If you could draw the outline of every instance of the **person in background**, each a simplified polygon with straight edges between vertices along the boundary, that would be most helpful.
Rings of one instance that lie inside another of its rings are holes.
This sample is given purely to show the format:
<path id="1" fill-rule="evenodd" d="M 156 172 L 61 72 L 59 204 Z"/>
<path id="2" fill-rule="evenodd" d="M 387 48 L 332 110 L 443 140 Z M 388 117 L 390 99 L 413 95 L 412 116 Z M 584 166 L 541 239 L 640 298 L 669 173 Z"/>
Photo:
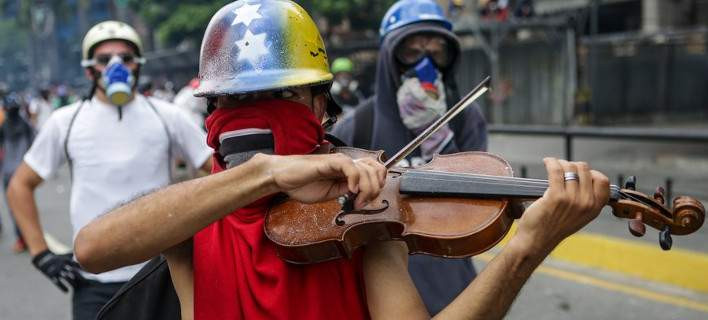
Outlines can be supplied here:
<path id="1" fill-rule="evenodd" d="M 480 16 L 485 19 L 492 19 L 501 22 L 508 20 L 511 13 L 510 4 L 510 0 L 479 0 L 478 7 L 480 12 Z"/>
<path id="2" fill-rule="evenodd" d="M 381 42 L 376 73 L 376 94 L 361 105 L 349 116 L 344 118 L 334 127 L 332 134 L 350 146 L 372 150 L 384 150 L 388 156 L 392 156 L 428 127 L 460 99 L 454 75 L 461 55 L 459 38 L 452 32 L 452 24 L 443 14 L 442 8 L 433 0 L 401 0 L 392 5 L 382 20 L 380 32 Z M 410 273 L 430 313 L 436 314 L 458 295 L 477 274 L 470 259 L 445 259 L 423 255 L 413 255 L 409 260 Z M 418 150 L 398 165 L 405 166 L 417 166 L 428 162 L 436 154 L 446 154 L 467 151 L 485 151 L 487 147 L 486 121 L 477 105 L 472 105 L 425 141 Z"/>
<path id="3" fill-rule="evenodd" d="M 35 128 L 39 131 L 43 125 L 49 117 L 53 109 L 51 102 L 51 92 L 49 88 L 43 88 L 39 90 L 39 95 L 33 98 L 30 102 L 29 107 L 29 111 L 30 119 Z"/>
<path id="4" fill-rule="evenodd" d="M 52 102 L 54 109 L 57 109 L 68 105 L 72 102 L 72 98 L 66 85 L 61 84 L 56 87 L 56 94 L 53 99 Z"/>
<path id="5" fill-rule="evenodd" d="M 142 95 L 146 97 L 150 97 L 152 96 L 153 86 L 152 79 L 151 77 L 147 75 L 142 75 L 139 80 L 137 87 L 137 91 Z"/>
<path id="6" fill-rule="evenodd" d="M 365 99 L 363 95 L 359 90 L 359 82 L 354 77 L 354 71 L 355 67 L 353 61 L 350 59 L 345 57 L 341 57 L 334 60 L 331 67 L 331 71 L 334 75 L 334 80 L 330 92 L 337 103 L 342 107 L 344 116 L 345 115 L 354 110 L 357 105 Z"/>
<path id="7" fill-rule="evenodd" d="M 32 264 L 64 292 L 73 286 L 72 307 L 74 320 L 95 319 L 99 309 L 141 268 L 141 263 L 98 274 L 86 273 L 69 257 L 56 254 L 49 250 L 44 239 L 34 192 L 42 182 L 54 176 L 64 163 L 68 164 L 72 181 L 70 215 L 74 238 L 82 226 L 109 210 L 146 192 L 164 187 L 171 182 L 171 164 L 174 157 L 180 156 L 193 166 L 209 171 L 212 151 L 206 144 L 206 133 L 194 124 L 176 107 L 167 102 L 142 96 L 136 92 L 141 65 L 145 63 L 142 43 L 138 34 L 131 26 L 119 21 L 105 21 L 94 26 L 85 35 L 82 45 L 82 66 L 93 87 L 88 98 L 52 112 L 11 179 L 7 192 L 8 202 L 32 257 Z"/>
<path id="8" fill-rule="evenodd" d="M 174 88 L 174 84 L 169 80 L 165 80 L 158 86 L 152 92 L 152 96 L 158 99 L 171 102 L 175 96 Z"/>
<path id="9" fill-rule="evenodd" d="M 3 103 L 4 119 L 0 128 L 0 142 L 4 151 L 4 155 L 1 167 L 4 191 L 7 189 L 10 179 L 21 162 L 24 155 L 30 147 L 35 134 L 33 127 L 27 120 L 23 112 L 23 102 L 20 96 L 14 93 L 11 93 L 3 98 Z M 27 250 L 26 244 L 18 227 L 15 224 L 14 228 L 16 239 L 12 249 L 16 253 L 21 253 Z"/>
<path id="10" fill-rule="evenodd" d="M 175 97 L 173 103 L 177 106 L 185 110 L 189 115 L 191 120 L 199 127 L 204 127 L 207 114 L 207 100 L 204 98 L 194 96 L 194 92 L 199 86 L 199 78 L 193 78 L 190 82 L 179 91 Z"/>
<path id="11" fill-rule="evenodd" d="M 515 6 L 514 11 L 514 16 L 520 18 L 529 18 L 535 16 L 535 10 L 534 1 L 532 0 L 518 0 Z"/>

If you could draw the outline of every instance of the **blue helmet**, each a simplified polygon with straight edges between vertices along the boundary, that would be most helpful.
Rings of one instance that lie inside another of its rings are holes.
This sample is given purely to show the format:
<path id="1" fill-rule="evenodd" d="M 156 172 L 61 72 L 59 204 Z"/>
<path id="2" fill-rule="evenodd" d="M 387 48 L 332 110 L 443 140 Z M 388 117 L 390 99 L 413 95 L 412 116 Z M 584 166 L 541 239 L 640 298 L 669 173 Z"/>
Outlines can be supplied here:
<path id="1" fill-rule="evenodd" d="M 391 6 L 383 18 L 379 32 L 382 39 L 392 31 L 411 24 L 421 22 L 435 22 L 439 23 L 448 30 L 452 30 L 452 24 L 445 16 L 443 10 L 435 0 L 400 0 Z"/>

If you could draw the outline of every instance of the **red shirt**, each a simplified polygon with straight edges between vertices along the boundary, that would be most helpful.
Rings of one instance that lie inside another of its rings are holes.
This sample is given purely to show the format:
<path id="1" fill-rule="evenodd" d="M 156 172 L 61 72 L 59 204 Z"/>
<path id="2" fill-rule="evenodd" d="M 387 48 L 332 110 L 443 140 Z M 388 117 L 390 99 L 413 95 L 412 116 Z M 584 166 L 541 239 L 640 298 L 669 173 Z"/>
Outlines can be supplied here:
<path id="1" fill-rule="evenodd" d="M 291 265 L 277 257 L 274 245 L 265 236 L 263 231 L 264 215 L 260 212 L 237 212 L 211 225 L 197 234 L 194 239 L 194 300 L 195 320 L 216 319 L 367 319 L 368 314 L 363 285 L 361 252 L 349 261 L 343 259 L 311 265 Z"/>

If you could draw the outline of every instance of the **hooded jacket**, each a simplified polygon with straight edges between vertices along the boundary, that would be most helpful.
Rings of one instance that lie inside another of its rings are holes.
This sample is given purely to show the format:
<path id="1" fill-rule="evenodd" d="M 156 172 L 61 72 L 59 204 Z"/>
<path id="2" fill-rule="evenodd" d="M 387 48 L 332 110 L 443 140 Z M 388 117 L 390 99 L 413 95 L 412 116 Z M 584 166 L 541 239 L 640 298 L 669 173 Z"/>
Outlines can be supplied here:
<path id="1" fill-rule="evenodd" d="M 454 72 L 459 64 L 460 43 L 458 37 L 453 33 L 436 23 L 423 22 L 410 25 L 391 32 L 382 41 L 379 53 L 376 76 L 376 95 L 366 101 L 338 123 L 333 129 L 332 134 L 351 146 L 375 150 L 384 150 L 390 157 L 416 137 L 403 123 L 399 113 L 396 95 L 401 83 L 401 70 L 394 54 L 394 50 L 407 36 L 417 33 L 436 33 L 448 39 L 454 54 L 453 61 L 448 68 L 441 70 L 446 91 L 448 109 L 461 99 L 454 76 Z M 470 259 L 445 259 L 422 255 L 412 255 L 409 260 L 409 271 L 430 313 L 435 315 L 451 302 L 470 282 L 477 275 Z M 443 150 L 444 154 L 466 151 L 486 151 L 487 145 L 486 121 L 478 105 L 473 104 L 451 121 L 450 126 L 456 136 Z M 408 159 L 420 157 L 420 151 L 416 150 Z"/>

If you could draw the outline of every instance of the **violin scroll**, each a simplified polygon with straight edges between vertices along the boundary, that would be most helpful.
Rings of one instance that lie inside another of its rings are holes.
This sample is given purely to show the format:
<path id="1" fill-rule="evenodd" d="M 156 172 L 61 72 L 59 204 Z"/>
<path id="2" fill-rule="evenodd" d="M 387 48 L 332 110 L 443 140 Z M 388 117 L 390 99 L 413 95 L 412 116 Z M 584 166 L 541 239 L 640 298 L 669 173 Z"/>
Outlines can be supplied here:
<path id="1" fill-rule="evenodd" d="M 621 189 L 618 193 L 618 199 L 611 201 L 610 205 L 613 209 L 613 214 L 620 218 L 629 219 L 628 225 L 630 233 L 639 237 L 643 236 L 646 231 L 645 225 L 648 225 L 660 231 L 659 241 L 662 249 L 669 250 L 672 245 L 671 235 L 685 235 L 695 232 L 703 225 L 705 218 L 705 208 L 700 202 L 693 198 L 685 196 L 676 197 L 673 201 L 673 209 L 668 208 L 665 204 L 666 200 L 662 189 L 658 188 L 655 194 L 651 197 L 631 189 Z"/>
<path id="2" fill-rule="evenodd" d="M 677 227 L 672 226 L 672 234 L 682 235 L 689 234 L 696 231 L 703 225 L 705 218 L 705 209 L 702 203 L 693 198 L 685 196 L 681 196 L 674 199 L 673 204 L 674 222 Z"/>

